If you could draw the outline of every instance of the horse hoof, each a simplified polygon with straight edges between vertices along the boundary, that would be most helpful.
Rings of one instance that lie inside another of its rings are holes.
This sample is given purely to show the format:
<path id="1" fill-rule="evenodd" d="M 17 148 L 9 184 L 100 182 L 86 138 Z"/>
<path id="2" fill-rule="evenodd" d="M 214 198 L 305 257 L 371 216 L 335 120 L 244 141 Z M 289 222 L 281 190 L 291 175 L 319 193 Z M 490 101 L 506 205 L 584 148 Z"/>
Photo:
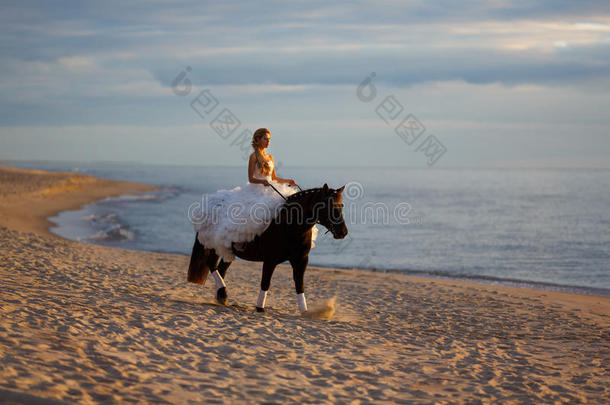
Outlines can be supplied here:
<path id="1" fill-rule="evenodd" d="M 264 308 L 256 307 L 256 311 L 260 313 L 265 312 L 265 309 Z"/>
<path id="2" fill-rule="evenodd" d="M 226 305 L 227 303 L 227 294 L 226 289 L 225 287 L 221 287 L 221 288 L 217 290 L 216 299 L 218 303 L 222 305 Z"/>

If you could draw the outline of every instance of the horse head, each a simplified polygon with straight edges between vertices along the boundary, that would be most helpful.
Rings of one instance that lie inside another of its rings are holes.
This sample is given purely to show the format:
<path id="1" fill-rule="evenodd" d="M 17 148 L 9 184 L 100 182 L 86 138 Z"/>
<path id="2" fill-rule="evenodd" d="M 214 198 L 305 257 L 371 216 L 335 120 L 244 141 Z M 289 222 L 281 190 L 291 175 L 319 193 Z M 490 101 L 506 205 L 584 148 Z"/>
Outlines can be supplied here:
<path id="1" fill-rule="evenodd" d="M 345 187 L 345 185 L 338 189 L 332 189 L 325 183 L 321 190 L 321 194 L 319 202 L 316 205 L 318 222 L 329 230 L 335 239 L 342 239 L 348 234 L 343 215 L 343 205 L 342 193 Z"/>
<path id="2" fill-rule="evenodd" d="M 334 239 L 342 239 L 347 235 L 348 231 L 342 214 L 343 206 L 342 193 L 345 186 L 338 189 L 330 189 L 326 183 L 323 187 L 308 189 L 292 195 L 288 198 L 286 202 L 280 209 L 280 214 L 276 216 L 278 221 L 298 226 L 312 227 L 314 224 L 319 223 L 328 229 L 328 232 L 332 232 Z"/>

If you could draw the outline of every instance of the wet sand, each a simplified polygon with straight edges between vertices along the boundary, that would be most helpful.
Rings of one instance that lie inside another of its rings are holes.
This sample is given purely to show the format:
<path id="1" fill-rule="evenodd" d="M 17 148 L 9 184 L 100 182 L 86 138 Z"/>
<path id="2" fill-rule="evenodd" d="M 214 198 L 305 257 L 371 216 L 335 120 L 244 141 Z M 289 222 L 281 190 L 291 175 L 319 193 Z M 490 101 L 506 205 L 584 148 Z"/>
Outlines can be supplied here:
<path id="1" fill-rule="evenodd" d="M 310 267 L 306 275 L 306 292 L 310 308 L 335 297 L 335 311 L 330 319 L 316 319 L 298 314 L 289 265 L 280 265 L 273 276 L 266 314 L 254 311 L 260 280 L 260 264 L 236 260 L 227 275 L 229 306 L 215 305 L 212 279 L 204 286 L 186 283 L 188 256 L 131 251 L 78 243 L 50 234 L 46 217 L 106 196 L 149 190 L 150 186 L 96 179 L 91 176 L 0 168 L 0 403 L 130 403 L 554 403 L 607 403 L 610 396 L 610 298 L 359 271 Z"/>

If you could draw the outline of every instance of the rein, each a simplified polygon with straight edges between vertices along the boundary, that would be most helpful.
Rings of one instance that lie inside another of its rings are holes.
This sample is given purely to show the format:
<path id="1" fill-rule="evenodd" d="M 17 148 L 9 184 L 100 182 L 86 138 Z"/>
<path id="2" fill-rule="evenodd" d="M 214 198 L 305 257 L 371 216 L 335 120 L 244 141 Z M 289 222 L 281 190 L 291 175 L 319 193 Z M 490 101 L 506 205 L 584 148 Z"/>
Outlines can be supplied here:
<path id="1" fill-rule="evenodd" d="M 287 198 L 282 195 L 270 182 L 269 185 L 283 198 L 286 202 L 287 200 Z M 300 186 L 296 185 L 296 187 L 298 187 L 300 191 L 303 191 Z"/>
<path id="2" fill-rule="evenodd" d="M 270 182 L 269 184 L 282 198 L 286 201 L 287 201 L 286 197 L 284 197 Z"/>

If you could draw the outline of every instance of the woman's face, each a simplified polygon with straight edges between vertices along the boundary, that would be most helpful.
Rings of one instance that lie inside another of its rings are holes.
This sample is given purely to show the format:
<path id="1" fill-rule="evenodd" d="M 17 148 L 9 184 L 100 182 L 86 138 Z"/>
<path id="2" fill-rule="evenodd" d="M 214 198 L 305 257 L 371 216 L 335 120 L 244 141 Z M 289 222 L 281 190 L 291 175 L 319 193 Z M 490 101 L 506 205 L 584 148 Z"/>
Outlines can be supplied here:
<path id="1" fill-rule="evenodd" d="M 258 143 L 260 147 L 264 149 L 268 147 L 270 143 L 270 133 L 266 133 L 260 137 Z"/>

